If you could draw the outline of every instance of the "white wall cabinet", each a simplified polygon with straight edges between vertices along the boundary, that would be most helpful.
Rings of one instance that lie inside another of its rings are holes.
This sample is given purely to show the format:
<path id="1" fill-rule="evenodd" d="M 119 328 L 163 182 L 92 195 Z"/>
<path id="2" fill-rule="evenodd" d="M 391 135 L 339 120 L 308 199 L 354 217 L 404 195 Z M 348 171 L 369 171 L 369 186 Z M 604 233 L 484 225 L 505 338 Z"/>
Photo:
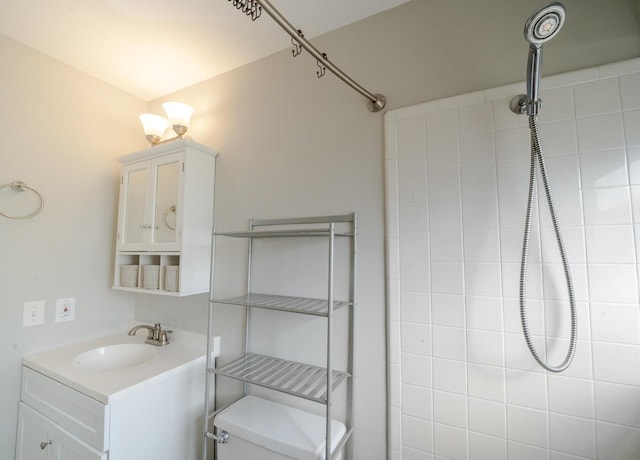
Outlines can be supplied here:
<path id="1" fill-rule="evenodd" d="M 122 169 L 120 187 L 114 280 L 114 288 L 132 291 L 179 296 L 208 292 L 210 243 L 213 221 L 215 162 L 216 152 L 189 139 L 181 139 L 121 157 Z M 122 265 L 137 266 L 137 272 L 132 278 L 122 277 Z M 167 266 L 178 266 L 176 283 L 167 282 Z M 147 272 L 144 265 L 159 267 Z"/>

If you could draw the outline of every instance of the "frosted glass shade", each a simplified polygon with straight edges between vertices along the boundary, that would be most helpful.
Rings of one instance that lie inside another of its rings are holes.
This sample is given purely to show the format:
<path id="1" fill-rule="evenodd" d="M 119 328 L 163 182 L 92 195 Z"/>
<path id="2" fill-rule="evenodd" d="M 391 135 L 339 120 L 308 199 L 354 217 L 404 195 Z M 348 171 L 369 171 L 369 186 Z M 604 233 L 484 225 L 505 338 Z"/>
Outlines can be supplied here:
<path id="1" fill-rule="evenodd" d="M 162 104 L 162 106 L 168 117 L 170 122 L 173 126 L 182 126 L 188 128 L 190 123 L 191 117 L 193 113 L 193 108 L 186 104 L 178 102 L 166 102 Z"/>
<path id="2" fill-rule="evenodd" d="M 163 135 L 169 124 L 169 121 L 163 117 L 153 114 L 144 113 L 139 116 L 143 126 L 145 134 L 149 140 L 152 144 L 159 142 Z"/>

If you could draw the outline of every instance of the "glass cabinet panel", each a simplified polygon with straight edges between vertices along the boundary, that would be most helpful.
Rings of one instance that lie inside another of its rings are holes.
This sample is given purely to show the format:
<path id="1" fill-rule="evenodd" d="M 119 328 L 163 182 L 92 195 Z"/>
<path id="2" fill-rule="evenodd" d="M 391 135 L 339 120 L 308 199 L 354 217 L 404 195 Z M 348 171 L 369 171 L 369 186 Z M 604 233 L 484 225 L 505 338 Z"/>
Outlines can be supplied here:
<path id="1" fill-rule="evenodd" d="M 178 212 L 181 210 L 177 210 L 179 186 L 179 181 L 181 162 L 178 161 L 157 165 L 156 170 L 155 212 L 154 243 L 172 243 L 177 241 L 177 233 L 176 229 Z"/>
<path id="2" fill-rule="evenodd" d="M 126 171 L 126 192 L 125 215 L 123 230 L 122 241 L 124 245 L 139 244 L 144 242 L 145 233 L 147 229 L 144 222 L 145 216 L 145 201 L 147 188 L 148 168 L 132 169 Z"/>

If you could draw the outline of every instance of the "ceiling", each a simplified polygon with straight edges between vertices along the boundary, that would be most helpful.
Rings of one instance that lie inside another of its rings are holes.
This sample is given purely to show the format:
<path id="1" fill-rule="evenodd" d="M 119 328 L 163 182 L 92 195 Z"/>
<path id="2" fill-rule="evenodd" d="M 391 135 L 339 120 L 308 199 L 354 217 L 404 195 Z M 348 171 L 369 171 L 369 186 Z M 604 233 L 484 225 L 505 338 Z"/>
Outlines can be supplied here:
<path id="1" fill-rule="evenodd" d="M 230 0 L 0 0 L 0 33 L 147 101 L 154 99 L 223 73 L 291 46 L 289 37 L 265 12 L 254 22 L 235 8 Z M 272 0 L 272 4 L 296 27 L 302 29 L 308 39 L 402 4 L 410 0 Z"/>

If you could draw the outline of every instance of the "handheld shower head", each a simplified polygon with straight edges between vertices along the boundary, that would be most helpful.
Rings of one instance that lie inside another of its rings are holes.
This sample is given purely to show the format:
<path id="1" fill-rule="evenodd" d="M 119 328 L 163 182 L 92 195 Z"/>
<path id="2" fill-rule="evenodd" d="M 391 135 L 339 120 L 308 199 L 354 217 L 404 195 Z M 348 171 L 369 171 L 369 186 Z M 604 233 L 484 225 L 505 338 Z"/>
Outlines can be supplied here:
<path id="1" fill-rule="evenodd" d="M 566 11 L 563 5 L 557 1 L 541 6 L 530 15 L 525 24 L 524 31 L 524 37 L 530 43 L 527 70 L 527 99 L 526 104 L 527 112 L 528 116 L 537 115 L 540 106 L 539 93 L 539 86 L 542 58 L 542 45 L 557 35 L 564 23 Z"/>
<path id="2" fill-rule="evenodd" d="M 558 2 L 552 2 L 541 7 L 531 14 L 525 24 L 524 29 L 524 38 L 532 45 L 538 47 L 555 36 L 563 26 L 566 14 L 566 10 L 562 4 Z"/>

